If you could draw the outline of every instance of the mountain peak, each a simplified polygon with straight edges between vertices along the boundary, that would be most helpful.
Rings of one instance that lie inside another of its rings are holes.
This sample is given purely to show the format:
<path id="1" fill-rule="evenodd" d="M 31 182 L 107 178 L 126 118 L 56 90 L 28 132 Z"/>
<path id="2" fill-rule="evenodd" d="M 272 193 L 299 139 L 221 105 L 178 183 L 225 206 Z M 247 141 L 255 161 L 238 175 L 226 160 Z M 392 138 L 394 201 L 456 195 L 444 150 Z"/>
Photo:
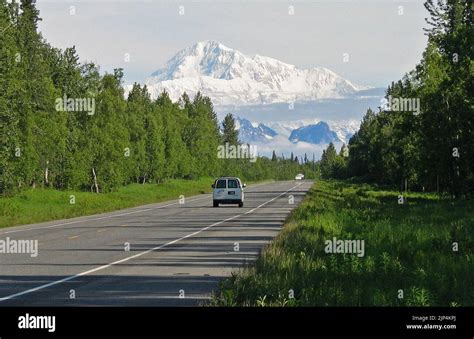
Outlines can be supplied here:
<path id="1" fill-rule="evenodd" d="M 292 131 L 288 139 L 292 142 L 295 143 L 302 141 L 314 144 L 326 144 L 330 142 L 340 141 L 336 133 L 330 129 L 329 125 L 325 121 L 321 121 L 316 124 L 309 125 L 298 128 Z"/>
<path id="2" fill-rule="evenodd" d="M 237 50 L 229 48 L 216 40 L 204 40 L 180 51 L 166 63 L 165 67 L 157 70 L 147 79 L 146 84 L 152 95 L 156 96 L 165 89 L 173 100 L 177 100 L 185 91 L 191 96 L 199 91 L 204 95 L 209 96 L 216 105 L 237 105 L 303 101 L 327 98 L 339 98 L 354 94 L 359 89 L 349 82 L 328 69 L 317 67 L 306 69 L 301 69 L 295 66 L 273 58 L 259 55 L 249 56 Z"/>
<path id="3" fill-rule="evenodd" d="M 185 55 L 192 55 L 204 58 L 210 55 L 214 54 L 218 54 L 228 52 L 235 52 L 235 51 L 216 40 L 206 40 L 200 41 L 195 43 L 191 46 L 180 51 L 178 55 L 182 53 Z"/>
<path id="4" fill-rule="evenodd" d="M 151 74 L 155 81 L 163 81 L 187 78 L 200 78 L 204 76 L 208 76 L 219 79 L 228 79 L 229 75 L 224 72 L 235 60 L 236 55 L 241 53 L 231 49 L 216 40 L 206 40 L 195 43 L 191 46 L 180 51 L 171 59 L 167 62 L 165 67 Z"/>
<path id="5" fill-rule="evenodd" d="M 267 126 L 261 123 L 253 123 L 246 119 L 236 116 L 236 128 L 239 132 L 239 141 L 245 143 L 266 142 L 274 138 L 277 134 L 274 130 Z"/>
<path id="6" fill-rule="evenodd" d="M 231 49 L 224 45 L 220 42 L 216 40 L 210 39 L 206 40 L 200 41 L 194 44 L 193 46 L 200 46 L 207 47 L 218 48 L 228 50 L 230 50 Z"/>

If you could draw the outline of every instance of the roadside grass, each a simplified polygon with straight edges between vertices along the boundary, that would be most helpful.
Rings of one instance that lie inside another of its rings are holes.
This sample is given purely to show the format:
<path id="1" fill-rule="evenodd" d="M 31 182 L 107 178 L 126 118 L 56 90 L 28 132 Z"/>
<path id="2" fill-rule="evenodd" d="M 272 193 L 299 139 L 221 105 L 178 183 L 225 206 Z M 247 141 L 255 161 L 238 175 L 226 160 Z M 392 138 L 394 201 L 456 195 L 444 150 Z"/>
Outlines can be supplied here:
<path id="1" fill-rule="evenodd" d="M 275 241 L 266 247 L 253 267 L 244 268 L 221 282 L 220 288 L 213 296 L 209 305 L 214 306 L 474 306 L 474 202 L 467 200 L 456 201 L 438 198 L 435 194 L 423 193 L 408 193 L 406 204 L 398 205 L 398 192 L 380 189 L 366 184 L 357 185 L 339 181 L 317 181 L 300 206 L 294 210 L 284 228 Z M 325 241 L 334 238 L 344 240 L 360 239 L 365 241 L 365 256 L 359 257 L 355 254 L 328 254 L 324 251 Z M 459 243 L 459 251 L 453 251 L 453 242 Z M 294 299 L 289 295 L 294 291 Z"/>
<path id="2" fill-rule="evenodd" d="M 212 178 L 201 178 L 196 180 L 173 179 L 160 184 L 133 184 L 119 188 L 116 192 L 96 194 L 91 192 L 69 191 L 60 191 L 52 189 L 30 189 L 22 191 L 12 197 L 0 197 L 0 228 L 17 225 L 62 219 L 94 214 L 169 200 L 178 199 L 180 195 L 188 196 L 211 192 Z M 72 194 L 75 198 L 75 204 L 70 203 Z"/>
<path id="3" fill-rule="evenodd" d="M 204 177 L 196 180 L 172 179 L 160 184 L 133 184 L 119 188 L 118 190 L 110 193 L 96 193 L 76 191 L 61 191 L 53 189 L 46 189 L 38 188 L 24 190 L 12 197 L 0 197 L 0 228 L 26 224 L 70 218 L 118 210 L 131 207 L 177 199 L 182 195 L 186 197 L 199 194 L 210 193 L 214 178 Z M 273 180 L 261 180 L 259 181 L 244 181 L 248 184 L 271 182 Z M 74 195 L 75 203 L 71 204 L 71 195 Z"/>

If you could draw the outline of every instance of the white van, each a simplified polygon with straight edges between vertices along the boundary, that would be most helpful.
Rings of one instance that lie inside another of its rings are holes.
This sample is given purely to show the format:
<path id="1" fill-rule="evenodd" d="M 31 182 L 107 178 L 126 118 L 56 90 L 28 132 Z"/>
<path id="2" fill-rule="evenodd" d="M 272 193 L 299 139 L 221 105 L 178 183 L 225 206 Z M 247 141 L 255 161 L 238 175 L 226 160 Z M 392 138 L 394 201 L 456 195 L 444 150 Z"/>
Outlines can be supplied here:
<path id="1" fill-rule="evenodd" d="M 241 207 L 243 207 L 244 199 L 244 195 L 243 188 L 247 186 L 241 183 L 241 179 L 234 177 L 223 177 L 216 179 L 212 185 L 213 191 L 213 206 L 217 207 L 221 204 L 237 204 Z"/>

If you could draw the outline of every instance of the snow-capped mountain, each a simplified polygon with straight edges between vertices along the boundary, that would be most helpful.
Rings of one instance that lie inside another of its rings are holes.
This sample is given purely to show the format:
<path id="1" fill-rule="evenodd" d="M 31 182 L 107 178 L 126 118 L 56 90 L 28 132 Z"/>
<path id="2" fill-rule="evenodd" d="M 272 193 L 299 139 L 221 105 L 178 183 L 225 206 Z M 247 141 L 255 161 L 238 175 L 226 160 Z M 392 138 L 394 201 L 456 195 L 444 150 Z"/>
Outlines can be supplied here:
<path id="1" fill-rule="evenodd" d="M 273 139 L 277 134 L 274 130 L 262 124 L 253 123 L 246 119 L 242 119 L 236 116 L 236 128 L 239 132 L 239 141 L 243 143 L 251 143 L 249 144 L 257 143 L 266 142 Z"/>
<path id="2" fill-rule="evenodd" d="M 145 82 L 152 96 L 156 98 L 164 89 L 168 92 L 172 100 L 176 101 L 185 91 L 191 97 L 199 91 L 204 95 L 210 97 L 215 105 L 241 105 L 304 101 L 329 98 L 341 98 L 349 96 L 367 88 L 357 87 L 328 69 L 319 67 L 307 69 L 302 69 L 290 64 L 268 57 L 258 55 L 248 56 L 237 50 L 229 48 L 214 40 L 207 40 L 195 44 L 181 51 L 169 60 L 164 67 L 157 70 Z"/>
<path id="3" fill-rule="evenodd" d="M 339 122 L 327 122 L 314 119 L 308 119 L 296 121 L 282 121 L 270 123 L 251 122 L 250 120 L 234 115 L 236 128 L 239 132 L 239 140 L 243 143 L 248 143 L 258 148 L 258 154 L 265 156 L 270 157 L 273 151 L 288 155 L 292 152 L 300 157 L 306 154 L 314 154 L 317 160 L 319 158 L 329 142 L 333 142 L 338 150 L 344 142 L 346 145 L 353 134 L 358 129 L 359 123 L 351 120 Z"/>
<path id="4" fill-rule="evenodd" d="M 284 138 L 294 143 L 303 142 L 314 144 L 322 144 L 332 142 L 348 143 L 353 134 L 358 130 L 359 123 L 355 121 L 332 122 L 328 122 L 316 120 L 307 120 L 280 122 L 270 123 L 266 125 L 262 123 L 252 122 L 250 120 L 235 116 L 236 128 L 239 132 L 239 140 L 244 143 L 267 143 L 275 140 L 275 137 Z"/>
<path id="5" fill-rule="evenodd" d="M 338 135 L 333 131 L 329 127 L 327 123 L 321 121 L 317 124 L 301 127 L 292 131 L 288 139 L 294 143 L 301 142 L 301 141 L 313 144 L 327 144 L 331 142 L 335 142 L 340 141 Z"/>

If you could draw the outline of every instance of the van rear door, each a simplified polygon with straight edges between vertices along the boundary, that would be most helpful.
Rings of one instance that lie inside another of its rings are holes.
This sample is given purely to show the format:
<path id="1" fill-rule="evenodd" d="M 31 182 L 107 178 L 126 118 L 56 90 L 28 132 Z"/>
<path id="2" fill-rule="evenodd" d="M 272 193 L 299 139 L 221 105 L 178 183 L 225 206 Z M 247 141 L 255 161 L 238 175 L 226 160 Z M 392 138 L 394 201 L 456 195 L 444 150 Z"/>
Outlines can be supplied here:
<path id="1" fill-rule="evenodd" d="M 239 182 L 235 179 L 229 179 L 227 183 L 227 188 L 228 186 L 227 192 L 228 196 L 227 199 L 234 200 L 240 200 L 241 198 L 241 188 Z"/>
<path id="2" fill-rule="evenodd" d="M 216 200 L 222 200 L 227 199 L 227 180 L 225 179 L 221 179 L 217 180 L 213 194 L 214 195 L 213 199 Z"/>

